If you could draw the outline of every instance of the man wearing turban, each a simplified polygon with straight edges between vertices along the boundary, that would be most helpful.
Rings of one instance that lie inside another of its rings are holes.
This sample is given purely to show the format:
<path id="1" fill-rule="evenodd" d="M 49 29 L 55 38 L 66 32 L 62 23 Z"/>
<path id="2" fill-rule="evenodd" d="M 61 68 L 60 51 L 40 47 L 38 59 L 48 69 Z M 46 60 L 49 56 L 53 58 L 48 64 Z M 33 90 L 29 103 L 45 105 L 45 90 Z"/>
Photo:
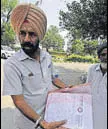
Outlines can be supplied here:
<path id="1" fill-rule="evenodd" d="M 48 52 L 44 51 L 39 48 L 39 43 L 43 38 L 46 32 L 47 24 L 47 20 L 46 16 L 42 10 L 38 7 L 33 6 L 35 5 L 29 4 L 21 4 L 14 8 L 12 12 L 10 21 L 13 29 L 17 35 L 21 44 L 21 50 L 20 50 L 13 55 L 13 56 L 6 60 L 4 66 L 4 70 L 3 95 L 11 95 L 13 101 L 17 108 L 15 122 L 17 128 L 20 129 L 30 129 L 39 128 L 41 127 L 47 129 L 63 128 L 62 125 L 66 123 L 66 121 L 64 120 L 56 122 L 53 122 L 49 123 L 45 121 L 43 115 L 44 117 L 45 106 L 48 92 L 51 91 L 52 87 L 52 82 L 57 86 L 60 88 L 65 88 L 65 84 L 61 81 L 60 81 L 58 77 L 54 72 L 51 57 Z"/>

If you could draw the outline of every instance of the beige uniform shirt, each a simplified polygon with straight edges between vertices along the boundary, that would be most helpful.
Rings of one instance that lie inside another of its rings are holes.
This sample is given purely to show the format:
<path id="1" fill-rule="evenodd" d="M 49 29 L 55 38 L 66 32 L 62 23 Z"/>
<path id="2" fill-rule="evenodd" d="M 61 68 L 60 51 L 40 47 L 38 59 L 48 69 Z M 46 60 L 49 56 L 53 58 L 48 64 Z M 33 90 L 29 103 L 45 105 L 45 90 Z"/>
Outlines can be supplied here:
<path id="1" fill-rule="evenodd" d="M 18 51 L 16 54 L 5 61 L 4 68 L 4 74 L 3 91 L 3 95 L 18 95 L 23 94 L 25 100 L 36 112 L 37 113 L 41 115 L 44 114 L 46 100 L 48 92 L 49 91 L 52 89 L 52 77 L 53 79 L 56 75 L 55 73 L 54 75 L 53 68 L 51 58 L 51 57 L 47 52 L 43 51 L 40 52 L 40 63 L 34 59 L 31 58 L 26 55 L 23 51 L 23 50 Z M 18 128 L 23 129 L 34 129 L 34 123 L 27 118 L 18 110 L 17 110 L 16 114 L 15 123 Z"/>
<path id="2" fill-rule="evenodd" d="M 94 64 L 96 65 L 92 65 L 89 69 L 88 73 L 87 82 L 90 82 L 92 85 L 92 89 L 93 105 L 93 117 L 94 129 L 107 129 L 107 72 L 103 77 L 103 75 L 100 68 L 100 64 Z"/>

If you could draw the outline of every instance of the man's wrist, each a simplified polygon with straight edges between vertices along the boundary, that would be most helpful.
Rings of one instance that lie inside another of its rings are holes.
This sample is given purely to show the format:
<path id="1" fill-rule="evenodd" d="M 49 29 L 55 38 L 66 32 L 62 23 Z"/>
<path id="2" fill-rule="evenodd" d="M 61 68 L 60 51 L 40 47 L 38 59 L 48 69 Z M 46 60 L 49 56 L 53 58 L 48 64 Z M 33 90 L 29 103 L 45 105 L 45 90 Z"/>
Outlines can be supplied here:
<path id="1" fill-rule="evenodd" d="M 41 116 L 36 120 L 35 125 L 35 129 L 40 125 L 41 121 L 43 121 L 43 118 Z"/>
<path id="2" fill-rule="evenodd" d="M 39 126 L 44 129 L 47 125 L 47 123 L 44 119 L 39 122 Z"/>

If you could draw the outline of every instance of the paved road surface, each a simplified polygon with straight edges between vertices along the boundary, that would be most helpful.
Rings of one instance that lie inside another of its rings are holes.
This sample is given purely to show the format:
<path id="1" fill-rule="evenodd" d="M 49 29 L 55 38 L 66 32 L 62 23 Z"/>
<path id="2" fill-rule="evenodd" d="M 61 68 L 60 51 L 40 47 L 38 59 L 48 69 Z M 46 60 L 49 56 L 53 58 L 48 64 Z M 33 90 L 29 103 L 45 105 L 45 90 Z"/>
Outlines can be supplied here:
<path id="1" fill-rule="evenodd" d="M 82 83 L 80 79 L 81 75 L 87 72 L 88 68 L 90 65 L 91 64 L 75 63 L 54 63 L 55 68 L 56 68 L 58 73 L 60 77 L 60 79 L 62 79 L 65 83 L 69 85 L 69 84 L 76 85 Z M 1 96 L 1 129 L 15 129 L 13 121 L 14 119 L 14 112 L 15 108 L 11 99 L 10 96 Z M 3 84 L 3 66 L 4 60 L 1 60 L 1 90 L 2 92 Z"/>

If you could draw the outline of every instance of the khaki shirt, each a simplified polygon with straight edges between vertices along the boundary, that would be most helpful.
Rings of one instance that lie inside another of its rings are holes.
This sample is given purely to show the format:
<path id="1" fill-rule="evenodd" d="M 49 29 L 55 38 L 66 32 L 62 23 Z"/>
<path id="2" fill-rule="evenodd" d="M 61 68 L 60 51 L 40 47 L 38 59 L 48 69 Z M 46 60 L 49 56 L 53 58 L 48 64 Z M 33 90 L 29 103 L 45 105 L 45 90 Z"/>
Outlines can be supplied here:
<path id="1" fill-rule="evenodd" d="M 90 82 L 92 85 L 92 89 L 93 105 L 93 117 L 94 129 L 107 129 L 107 73 L 103 75 L 100 68 L 100 64 L 94 64 L 96 65 L 92 65 L 89 69 L 88 73 L 87 82 Z"/>
<path id="2" fill-rule="evenodd" d="M 23 94 L 25 100 L 36 112 L 37 113 L 41 115 L 44 114 L 45 109 L 45 105 L 48 92 L 49 91 L 52 89 L 52 80 L 56 75 L 53 71 L 53 67 L 51 59 L 51 57 L 47 52 L 43 51 L 40 52 L 40 63 L 34 59 L 31 58 L 26 55 L 23 51 L 24 50 L 21 50 L 16 53 L 16 54 L 5 61 L 4 68 L 4 72 L 3 91 L 3 95 L 18 95 Z M 23 129 L 34 129 L 34 123 L 27 118 L 18 110 L 17 109 L 15 122 L 18 128 Z"/>

